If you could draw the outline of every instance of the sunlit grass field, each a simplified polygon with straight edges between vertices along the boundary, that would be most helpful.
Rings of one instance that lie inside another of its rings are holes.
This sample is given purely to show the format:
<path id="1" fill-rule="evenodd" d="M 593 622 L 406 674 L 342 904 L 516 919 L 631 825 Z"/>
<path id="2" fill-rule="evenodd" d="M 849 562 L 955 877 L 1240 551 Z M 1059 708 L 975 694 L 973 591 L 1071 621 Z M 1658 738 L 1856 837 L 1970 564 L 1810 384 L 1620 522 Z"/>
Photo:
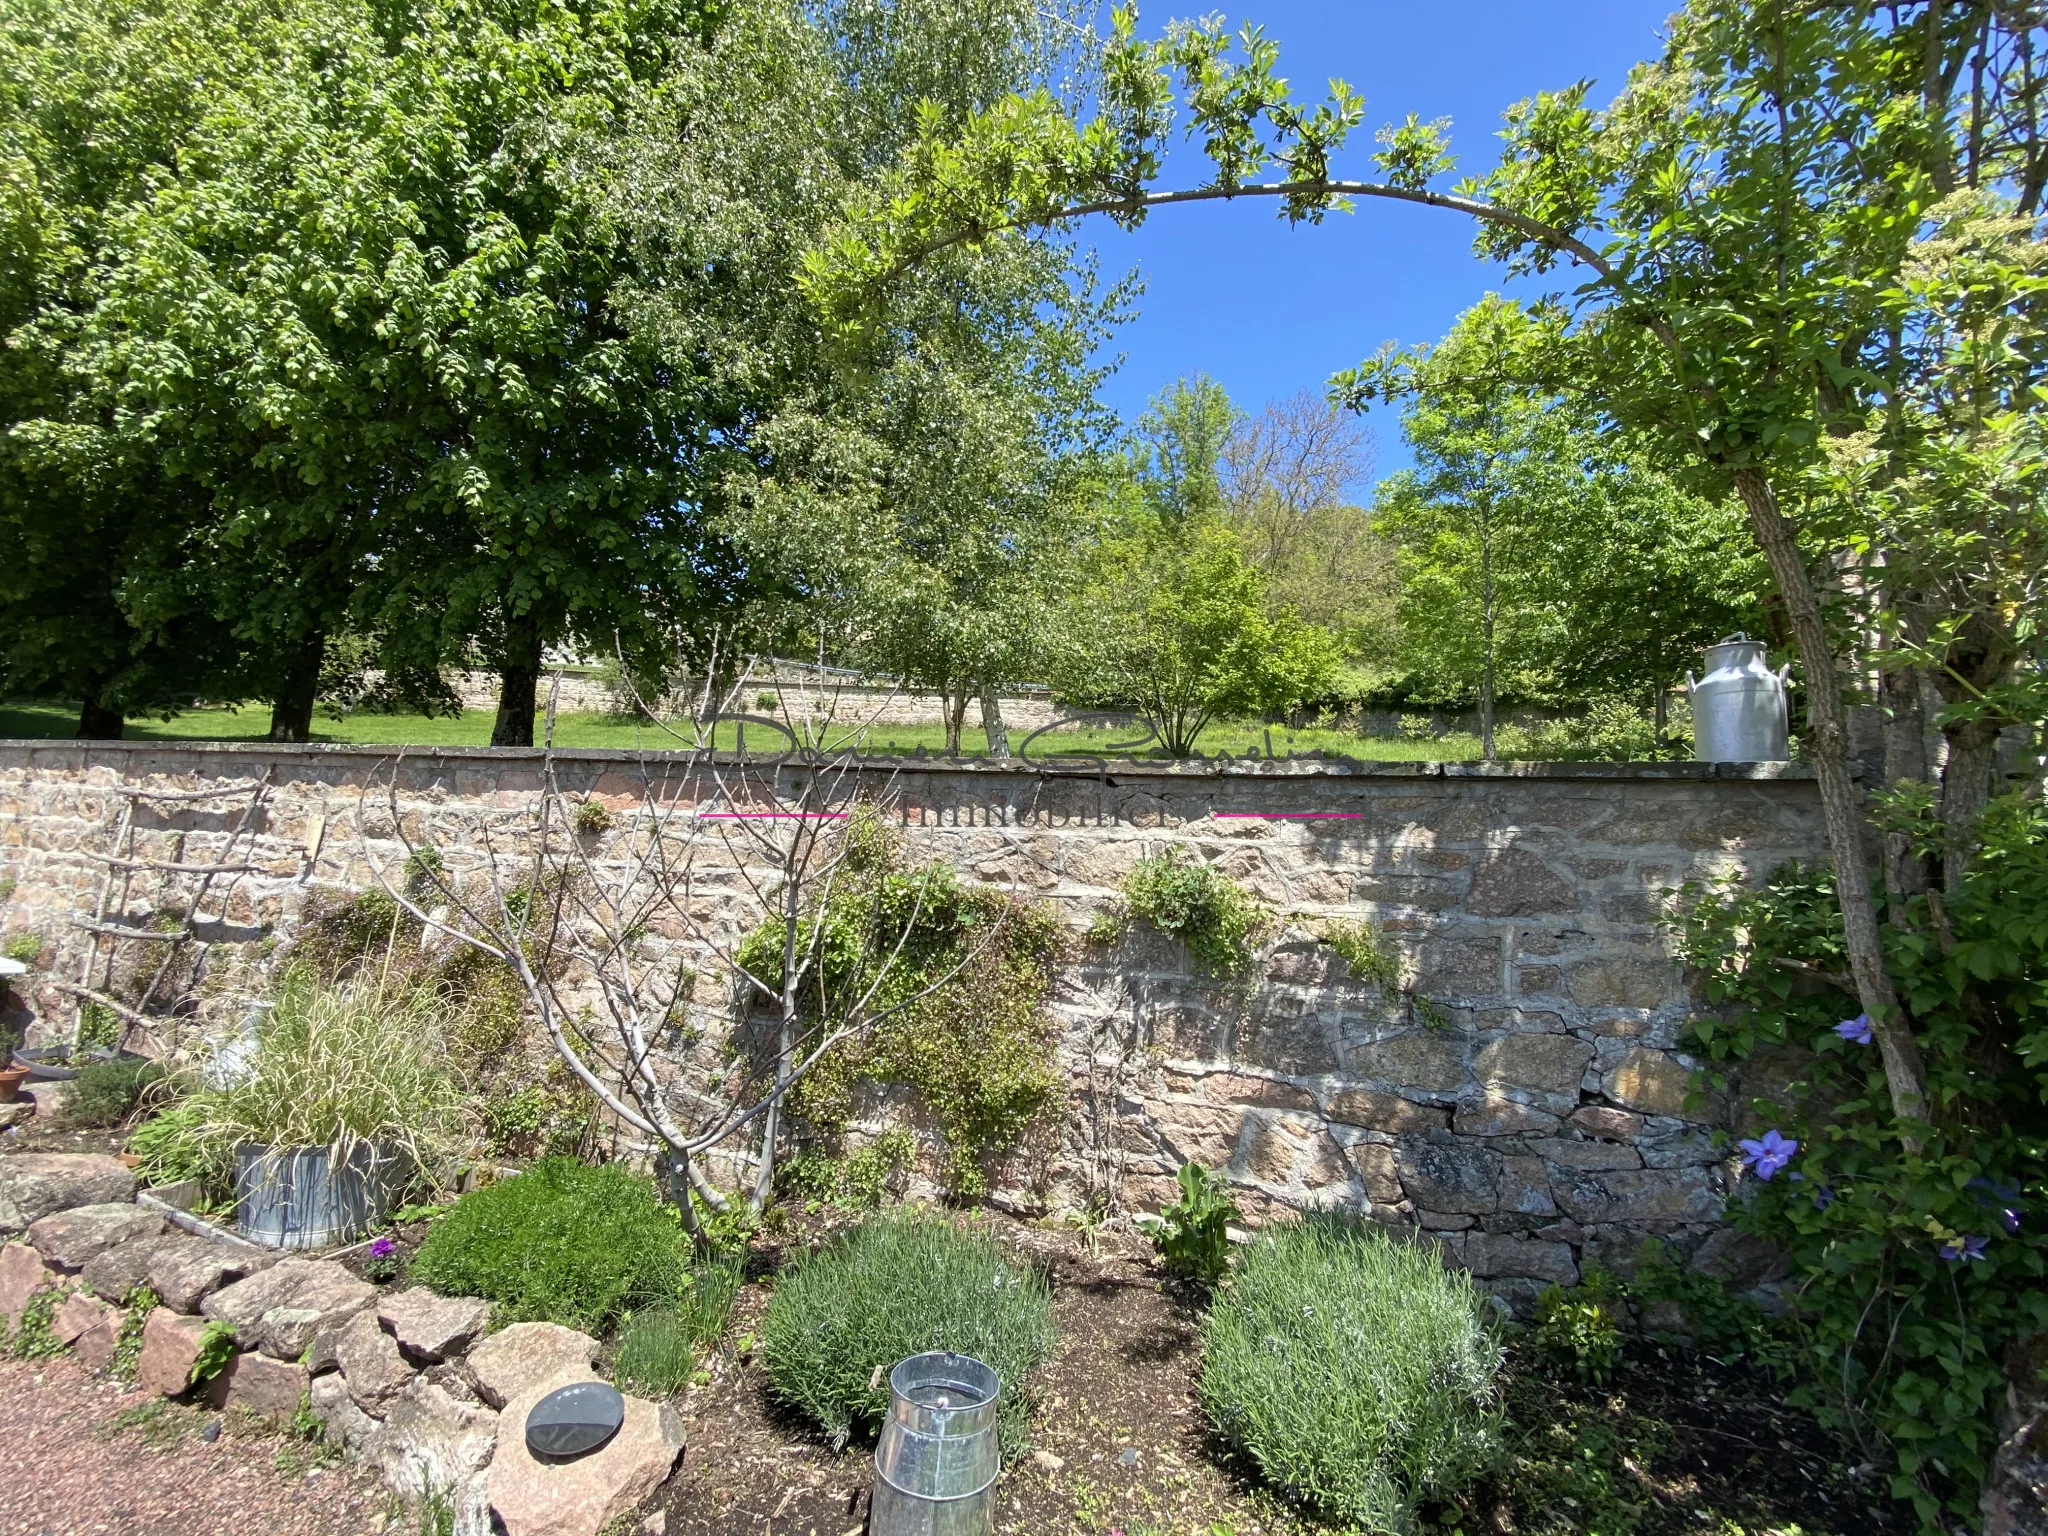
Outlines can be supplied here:
<path id="1" fill-rule="evenodd" d="M 1197 745 L 1206 755 L 1267 756 L 1268 749 L 1281 756 L 1317 751 L 1367 761 L 1467 761 L 1480 756 L 1477 737 L 1461 734 L 1425 741 L 1363 737 L 1336 729 L 1291 729 L 1252 722 L 1218 722 L 1204 731 Z M 316 716 L 312 734 L 316 742 L 422 746 L 483 746 L 489 743 L 493 714 L 474 710 L 455 716 L 357 714 L 338 719 Z M 269 707 L 261 705 L 194 709 L 166 719 L 129 720 L 124 736 L 138 740 L 262 740 L 268 731 Z M 592 713 L 558 715 L 552 740 L 556 747 L 622 750 L 673 750 L 689 744 L 652 723 Z M 941 753 L 944 729 L 931 724 L 831 729 L 819 745 L 828 750 L 854 750 L 874 754 Z M 75 709 L 53 704 L 0 704 L 0 738 L 71 738 L 78 722 Z M 1062 730 L 1039 737 L 1030 750 L 1034 759 L 1057 753 L 1100 753 L 1143 732 L 1123 727 Z M 746 746 L 772 753 L 788 746 L 781 735 L 749 726 Z M 962 755 L 986 756 L 986 741 L 977 726 L 963 732 Z M 737 747 L 739 727 L 728 721 L 718 728 L 716 746 Z M 1012 752 L 1023 743 L 1025 732 L 1011 731 Z M 1127 750 L 1120 755 L 1154 756 L 1159 753 Z"/>

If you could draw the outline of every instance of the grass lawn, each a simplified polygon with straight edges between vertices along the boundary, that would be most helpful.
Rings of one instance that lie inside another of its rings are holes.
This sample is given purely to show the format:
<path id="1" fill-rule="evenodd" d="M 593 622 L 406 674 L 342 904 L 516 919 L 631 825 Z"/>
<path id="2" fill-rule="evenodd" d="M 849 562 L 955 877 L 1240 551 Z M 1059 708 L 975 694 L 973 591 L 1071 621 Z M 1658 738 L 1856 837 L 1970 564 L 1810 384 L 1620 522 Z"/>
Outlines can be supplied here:
<path id="1" fill-rule="evenodd" d="M 1210 726 L 1199 739 L 1202 752 L 1265 756 L 1268 739 L 1274 752 L 1282 756 L 1317 751 L 1368 761 L 1467 761 L 1480 756 L 1477 737 L 1459 734 L 1425 742 L 1363 737 L 1337 730 L 1268 727 L 1258 722 L 1225 722 Z M 452 717 L 357 714 L 342 720 L 315 716 L 313 738 L 318 742 L 430 746 L 487 746 L 493 718 L 489 711 L 469 711 Z M 129 720 L 124 735 L 134 740 L 262 740 L 268 730 L 269 708 L 261 705 L 190 710 L 166 720 Z M 557 717 L 553 743 L 559 747 L 627 750 L 676 748 L 682 744 L 657 726 L 599 714 L 564 714 Z M 943 746 L 943 728 L 933 725 L 881 725 L 831 734 L 823 745 L 832 750 L 854 747 L 871 754 L 908 753 L 921 747 L 935 756 Z M 70 738 L 76 729 L 76 711 L 54 703 L 0 704 L 0 738 Z M 1099 752 L 1138 733 L 1125 728 L 1064 731 L 1041 737 L 1033 747 L 1034 759 L 1052 752 Z M 986 745 L 979 729 L 964 733 L 963 753 L 985 757 Z M 735 746 L 738 728 L 729 723 L 719 727 L 718 746 Z M 771 752 L 779 738 L 750 732 L 750 744 Z M 1024 734 L 1012 731 L 1013 751 Z"/>

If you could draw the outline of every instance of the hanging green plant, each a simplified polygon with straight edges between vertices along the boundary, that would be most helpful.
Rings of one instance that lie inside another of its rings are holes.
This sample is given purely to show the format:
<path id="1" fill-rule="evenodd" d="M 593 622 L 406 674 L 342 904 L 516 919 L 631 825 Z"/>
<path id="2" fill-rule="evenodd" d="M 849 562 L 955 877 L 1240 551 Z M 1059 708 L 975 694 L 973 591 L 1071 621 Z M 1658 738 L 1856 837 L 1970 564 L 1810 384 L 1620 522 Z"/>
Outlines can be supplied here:
<path id="1" fill-rule="evenodd" d="M 1214 975 L 1248 976 L 1256 961 L 1256 938 L 1271 922 L 1271 912 L 1245 889 L 1212 865 L 1188 857 L 1177 849 L 1157 857 L 1141 859 L 1124 879 L 1118 900 L 1098 916 L 1089 933 L 1097 942 L 1113 942 L 1138 918 L 1179 941 Z"/>

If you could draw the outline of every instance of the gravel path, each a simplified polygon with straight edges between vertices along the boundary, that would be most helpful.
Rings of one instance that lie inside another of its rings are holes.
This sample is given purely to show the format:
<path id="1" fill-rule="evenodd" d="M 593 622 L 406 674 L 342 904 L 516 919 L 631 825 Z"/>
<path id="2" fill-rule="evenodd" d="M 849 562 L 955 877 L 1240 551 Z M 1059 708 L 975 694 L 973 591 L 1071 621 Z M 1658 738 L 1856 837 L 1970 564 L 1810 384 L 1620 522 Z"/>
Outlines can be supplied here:
<path id="1" fill-rule="evenodd" d="M 317 1465 L 317 1448 L 271 1432 L 227 1423 L 210 1443 L 200 1436 L 215 1414 L 164 1402 L 120 1385 L 93 1379 L 67 1358 L 34 1363 L 0 1360 L 0 1448 L 7 1470 L 0 1478 L 0 1532 L 7 1536 L 376 1536 L 415 1529 L 392 1513 L 385 1489 L 372 1470 L 347 1464 Z"/>

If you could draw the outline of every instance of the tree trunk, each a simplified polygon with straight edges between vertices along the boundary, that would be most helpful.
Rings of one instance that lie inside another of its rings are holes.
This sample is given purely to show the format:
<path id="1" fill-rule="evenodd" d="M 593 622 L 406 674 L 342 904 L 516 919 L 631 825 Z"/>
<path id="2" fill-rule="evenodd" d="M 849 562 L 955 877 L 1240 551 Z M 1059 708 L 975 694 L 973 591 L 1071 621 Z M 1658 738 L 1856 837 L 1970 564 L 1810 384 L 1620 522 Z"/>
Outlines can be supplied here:
<path id="1" fill-rule="evenodd" d="M 125 729 L 125 714 L 121 709 L 104 705 L 100 702 L 97 689 L 92 689 L 81 701 L 79 725 L 75 734 L 75 739 L 121 739 Z"/>
<path id="2" fill-rule="evenodd" d="M 992 684 L 984 683 L 981 688 L 980 697 L 983 727 L 990 756 L 995 759 L 1007 759 L 1011 756 L 1005 723 L 1002 717 L 999 700 Z"/>
<path id="3" fill-rule="evenodd" d="M 1491 560 L 1490 491 L 1481 504 L 1482 627 L 1483 661 L 1478 700 L 1481 732 L 1482 758 L 1488 762 L 1496 758 L 1494 710 L 1496 601 Z"/>
<path id="4" fill-rule="evenodd" d="M 494 746 L 533 747 L 534 741 L 537 690 L 542 650 L 538 625 L 531 615 L 508 622 L 505 653 L 500 668 L 500 696 L 490 745 Z"/>
<path id="5" fill-rule="evenodd" d="M 1884 745 L 1887 788 L 1907 782 L 1931 783 L 1932 773 L 1927 751 L 1920 668 L 1900 662 L 1880 672 L 1879 697 L 1884 713 Z M 1892 896 L 1913 896 L 1926 890 L 1928 882 L 1927 860 L 1914 852 L 1910 837 L 1897 833 L 1885 834 L 1885 888 Z"/>
<path id="6" fill-rule="evenodd" d="M 969 695 L 969 685 L 963 682 L 954 690 L 947 690 L 941 695 L 945 712 L 944 722 L 945 730 L 944 756 L 951 758 L 960 756 L 964 717 Z"/>
<path id="7" fill-rule="evenodd" d="M 1906 1121 L 1925 1121 L 1927 1112 L 1922 1058 L 1886 968 L 1864 846 L 1861 797 L 1851 775 L 1847 715 L 1834 656 L 1825 631 L 1817 590 L 1797 544 L 1797 537 L 1760 470 L 1746 466 L 1732 471 L 1733 483 L 1750 516 L 1754 535 L 1769 563 L 1788 616 L 1802 664 L 1808 715 L 1807 748 L 1818 780 L 1851 974 L 1859 1000 L 1877 1036 L 1896 1117 Z"/>
<path id="8" fill-rule="evenodd" d="M 298 651 L 289 664 L 279 695 L 274 701 L 268 739 L 274 742 L 305 742 L 310 740 L 312 718 L 318 690 L 320 668 L 324 653 L 324 631 L 316 630 L 301 641 Z"/>
<path id="9" fill-rule="evenodd" d="M 1941 783 L 1940 816 L 1943 831 L 1942 876 L 1944 890 L 1953 895 L 1968 868 L 1976 840 L 1978 820 L 1996 788 L 1997 769 L 1996 748 L 2002 722 L 1994 717 L 1956 722 L 1943 728 L 1948 748 Z"/>

